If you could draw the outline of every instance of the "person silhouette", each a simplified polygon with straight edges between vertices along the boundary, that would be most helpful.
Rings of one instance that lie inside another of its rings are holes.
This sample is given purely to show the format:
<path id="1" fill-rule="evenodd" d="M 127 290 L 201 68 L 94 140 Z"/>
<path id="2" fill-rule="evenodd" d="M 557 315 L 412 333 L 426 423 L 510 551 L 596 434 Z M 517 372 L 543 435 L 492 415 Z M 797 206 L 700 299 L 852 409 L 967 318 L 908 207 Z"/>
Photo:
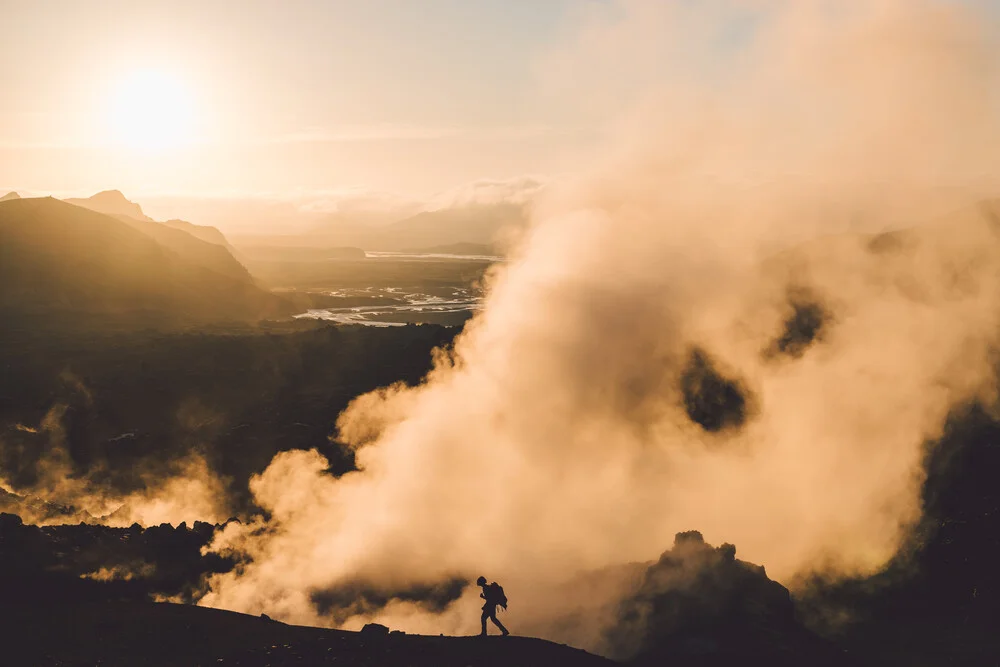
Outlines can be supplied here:
<path id="1" fill-rule="evenodd" d="M 495 582 L 488 584 L 485 577 L 481 576 L 477 579 L 477 583 L 483 590 L 480 596 L 485 602 L 482 608 L 482 614 L 481 618 L 482 628 L 480 636 L 487 636 L 487 619 L 491 620 L 501 631 L 503 636 L 511 634 L 496 617 L 497 607 L 498 605 L 506 609 L 507 605 L 507 599 L 501 586 Z"/>

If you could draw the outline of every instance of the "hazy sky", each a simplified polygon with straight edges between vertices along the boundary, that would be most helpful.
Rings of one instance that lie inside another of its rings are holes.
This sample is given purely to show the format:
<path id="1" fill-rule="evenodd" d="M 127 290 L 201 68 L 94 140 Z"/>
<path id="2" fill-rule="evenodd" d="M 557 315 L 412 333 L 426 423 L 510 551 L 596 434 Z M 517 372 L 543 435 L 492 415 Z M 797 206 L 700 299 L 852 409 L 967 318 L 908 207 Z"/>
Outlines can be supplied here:
<path id="1" fill-rule="evenodd" d="M 664 11 L 666 0 L 316 0 L 202 2 L 170 0 L 103 2 L 0 0 L 4 36 L 0 43 L 0 191 L 85 195 L 116 187 L 162 216 L 190 216 L 216 224 L 242 217 L 229 208 L 217 213 L 162 202 L 225 200 L 315 201 L 326 193 L 359 192 L 421 200 L 481 179 L 512 179 L 572 172 L 587 164 L 610 121 L 632 107 L 631 94 L 665 78 L 683 85 L 739 75 L 740 46 L 753 34 L 758 16 L 783 2 L 732 0 L 707 3 L 679 0 Z M 643 26 L 643 40 L 613 28 L 623 16 Z M 691 14 L 690 30 L 670 32 L 664 17 Z M 953 0 L 996 9 L 1000 0 Z"/>
<path id="2" fill-rule="evenodd" d="M 0 40 L 0 79 L 4 92 L 0 113 L 0 188 L 45 192 L 87 192 L 115 186 L 131 194 L 280 193 L 358 187 L 422 196 L 482 177 L 501 178 L 563 170 L 573 154 L 593 142 L 600 117 L 545 92 L 541 74 L 554 48 L 588 12 L 608 9 L 602 0 L 426 0 L 367 0 L 363 2 L 180 2 L 173 0 L 102 2 L 0 0 L 5 39 Z"/>

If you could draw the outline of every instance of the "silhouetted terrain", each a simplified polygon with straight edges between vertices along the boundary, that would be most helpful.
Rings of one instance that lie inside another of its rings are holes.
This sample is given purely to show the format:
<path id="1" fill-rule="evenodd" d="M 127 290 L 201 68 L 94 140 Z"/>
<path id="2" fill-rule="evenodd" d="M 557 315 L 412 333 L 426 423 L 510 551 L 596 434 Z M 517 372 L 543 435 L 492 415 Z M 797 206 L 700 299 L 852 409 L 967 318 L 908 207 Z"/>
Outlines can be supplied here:
<path id="1" fill-rule="evenodd" d="M 226 247 L 232 251 L 232 247 L 221 231 L 214 227 L 194 224 L 180 219 L 172 219 L 161 222 L 163 225 L 181 230 L 203 241 Z"/>
<path id="2" fill-rule="evenodd" d="M 251 330 L 241 333 L 165 333 L 145 332 L 106 334 L 73 332 L 38 335 L 36 331 L 4 329 L 0 334 L 0 469 L 15 488 L 32 488 L 38 481 L 37 463 L 51 452 L 54 431 L 39 427 L 51 413 L 70 463 L 81 475 L 100 469 L 94 484 L 126 492 L 146 484 L 140 472 L 169 472 L 172 462 L 194 451 L 204 457 L 213 470 L 227 477 L 234 511 L 245 508 L 249 475 L 262 471 L 278 451 L 317 448 L 342 472 L 353 467 L 352 455 L 330 439 L 337 416 L 355 396 L 395 382 L 417 383 L 430 367 L 432 349 L 449 345 L 457 330 L 434 326 L 416 326 L 380 329 L 319 327 L 303 322 L 301 332 Z"/>
<path id="3" fill-rule="evenodd" d="M 836 582 L 814 581 L 803 592 L 802 605 L 811 624 L 868 665 L 901 664 L 929 667 L 933 665 L 993 665 L 1000 650 L 997 628 L 1000 621 L 1000 489 L 995 482 L 1000 463 L 1000 422 L 979 405 L 971 405 L 955 410 L 940 443 L 929 443 L 926 461 L 928 476 L 921 493 L 925 516 L 902 550 L 880 573 L 872 577 Z"/>
<path id="4" fill-rule="evenodd" d="M 220 243 L 216 240 L 207 240 L 220 233 L 213 228 L 204 228 L 196 229 L 196 226 L 180 221 L 169 223 L 135 220 L 125 216 L 115 216 L 133 228 L 148 236 L 164 247 L 174 252 L 183 259 L 197 264 L 216 273 L 233 278 L 242 283 L 253 283 L 253 279 L 245 266 L 238 261 L 223 236 Z"/>
<path id="5" fill-rule="evenodd" d="M 501 657 L 522 664 L 611 664 L 587 654 L 537 640 L 503 639 L 406 638 L 399 634 L 333 632 L 300 628 L 192 607 L 148 605 L 150 598 L 192 602 L 198 598 L 206 575 L 231 570 L 237 563 L 201 551 L 218 527 L 198 521 L 193 525 L 116 528 L 82 525 L 40 527 L 22 524 L 18 517 L 3 513 L 0 517 L 0 584 L 4 593 L 6 621 L 0 634 L 8 633 L 18 652 L 36 664 L 58 664 L 69 657 L 108 664 L 170 664 L 166 659 L 197 665 L 212 659 L 240 660 L 234 664 L 287 664 L 304 659 L 355 664 L 391 664 L 416 650 L 404 664 L 496 664 Z M 787 590 L 767 578 L 763 568 L 734 559 L 735 548 L 728 544 L 716 549 L 705 544 L 697 532 L 679 534 L 673 548 L 645 568 L 632 594 L 619 606 L 619 623 L 608 631 L 609 641 L 629 664 L 720 665 L 751 658 L 772 665 L 845 665 L 841 652 L 799 625 Z M 73 623 L 70 633 L 57 621 L 73 613 L 84 613 L 88 620 Z M 471 582 L 458 581 L 452 600 Z"/>
<path id="6" fill-rule="evenodd" d="M 849 663 L 842 651 L 804 627 L 797 616 L 789 590 L 768 578 L 763 567 L 735 559 L 736 547 L 728 543 L 716 548 L 705 543 L 697 530 L 676 535 L 675 544 L 654 563 L 648 565 L 633 590 L 619 605 L 617 624 L 606 632 L 613 651 L 635 665 L 726 665 L 751 659 L 754 664 L 781 665 L 843 665 Z"/>
<path id="7" fill-rule="evenodd" d="M 299 627 L 224 611 L 177 604 L 153 604 L 150 597 L 192 601 L 203 576 L 232 568 L 234 563 L 214 555 L 199 555 L 217 526 L 199 522 L 193 525 L 116 528 L 74 525 L 39 528 L 22 524 L 15 516 L 0 513 L 0 587 L 4 602 L 0 610 L 0 640 L 4 647 L 4 665 L 203 665 L 230 664 L 249 666 L 314 664 L 397 665 L 611 665 L 609 660 L 533 638 L 423 637 L 365 631 L 358 633 Z"/>
<path id="8" fill-rule="evenodd" d="M 128 200 L 118 189 L 100 192 L 88 198 L 74 198 L 63 200 L 69 203 L 117 218 L 160 241 L 172 241 L 179 246 L 178 251 L 191 250 L 202 255 L 211 253 L 210 257 L 221 266 L 232 263 L 230 259 L 235 258 L 239 264 L 243 262 L 239 254 L 222 233 L 215 227 L 194 224 L 183 220 L 175 219 L 158 222 L 146 215 L 139 204 Z M 233 257 L 226 261 L 223 253 L 200 248 L 189 240 L 185 241 L 185 236 L 224 248 Z M 162 228 L 169 228 L 181 231 L 183 235 L 165 233 Z M 244 271 L 237 274 L 242 278 Z"/>
<path id="9" fill-rule="evenodd" d="M 54 605 L 68 602 L 122 600 L 149 601 L 155 598 L 191 602 L 200 597 L 199 588 L 204 577 L 211 573 L 229 571 L 236 564 L 214 554 L 201 555 L 201 549 L 209 543 L 218 525 L 195 521 L 190 527 L 183 523 L 176 527 L 166 524 L 144 528 L 136 524 L 126 528 L 114 528 L 101 525 L 71 524 L 40 527 L 24 523 L 15 515 L 3 513 L 0 517 L 0 576 L 6 602 L 11 605 L 40 604 Z"/>
<path id="10" fill-rule="evenodd" d="M 296 308 L 289 302 L 258 288 L 244 268 L 222 247 L 201 241 L 181 231 L 149 222 L 127 222 L 50 198 L 8 200 L 0 205 L 0 306 L 6 321 L 56 319 L 110 325 L 117 322 L 125 326 L 181 326 L 206 322 L 251 321 L 291 314 Z"/>
<path id="11" fill-rule="evenodd" d="M 364 667 L 554 667 L 610 667 L 616 663 L 583 651 L 534 638 L 512 637 L 442 637 L 338 631 L 287 625 L 266 619 L 220 610 L 169 604 L 111 602 L 107 603 L 80 603 L 51 607 L 28 606 L 20 608 L 0 626 L 5 658 L 11 664 L 44 667 L 68 665 L 106 665 L 110 667 L 156 667 L 238 665 L 242 667 L 277 667 L 307 665 L 346 665 Z"/>
<path id="12" fill-rule="evenodd" d="M 140 205 L 130 201 L 119 190 L 106 190 L 86 198 L 71 198 L 64 200 L 68 203 L 111 216 L 120 216 L 143 222 L 153 222 L 152 218 L 145 215 Z"/>

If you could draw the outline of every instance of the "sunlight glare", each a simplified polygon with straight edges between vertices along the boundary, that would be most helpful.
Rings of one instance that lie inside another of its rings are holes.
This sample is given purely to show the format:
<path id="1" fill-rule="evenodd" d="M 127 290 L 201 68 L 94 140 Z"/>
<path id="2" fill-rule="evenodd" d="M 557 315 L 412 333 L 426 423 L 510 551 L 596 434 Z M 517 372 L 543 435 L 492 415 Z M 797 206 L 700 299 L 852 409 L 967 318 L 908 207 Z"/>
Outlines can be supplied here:
<path id="1" fill-rule="evenodd" d="M 128 148 L 142 150 L 160 150 L 180 147 L 193 139 L 194 101 L 189 91 L 179 79 L 170 73 L 159 70 L 140 70 L 133 72 L 119 83 L 113 96 L 110 116 L 111 134 L 115 142 Z"/>

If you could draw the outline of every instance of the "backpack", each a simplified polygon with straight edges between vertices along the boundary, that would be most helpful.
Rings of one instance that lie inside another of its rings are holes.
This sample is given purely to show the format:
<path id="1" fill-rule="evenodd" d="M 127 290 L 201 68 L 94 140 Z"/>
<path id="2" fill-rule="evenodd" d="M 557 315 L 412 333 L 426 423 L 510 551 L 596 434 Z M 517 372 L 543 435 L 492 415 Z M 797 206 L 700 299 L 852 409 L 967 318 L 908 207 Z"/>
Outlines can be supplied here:
<path id="1" fill-rule="evenodd" d="M 489 586 L 489 592 L 490 600 L 502 607 L 505 611 L 507 608 L 508 600 L 501 586 L 497 582 L 492 582 Z"/>

